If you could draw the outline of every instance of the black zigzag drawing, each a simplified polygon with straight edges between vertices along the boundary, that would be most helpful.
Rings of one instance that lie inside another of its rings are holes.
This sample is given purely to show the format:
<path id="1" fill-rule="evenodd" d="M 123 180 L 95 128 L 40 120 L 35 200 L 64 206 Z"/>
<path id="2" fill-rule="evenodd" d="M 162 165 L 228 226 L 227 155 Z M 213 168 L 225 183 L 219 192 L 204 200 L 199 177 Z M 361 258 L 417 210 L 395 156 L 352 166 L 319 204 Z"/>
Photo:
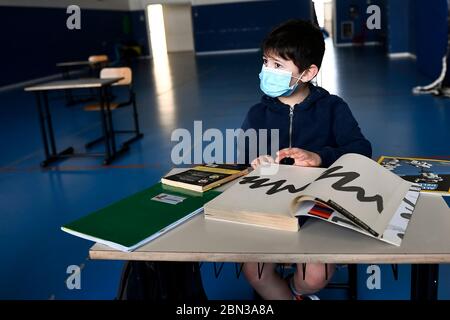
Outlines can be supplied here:
<path id="1" fill-rule="evenodd" d="M 282 185 L 288 180 L 280 180 L 268 183 L 265 183 L 271 180 L 268 178 L 262 178 L 259 176 L 252 176 L 250 177 L 246 176 L 238 183 L 243 184 L 250 184 L 249 189 L 256 189 L 265 187 L 272 186 L 266 193 L 268 195 L 272 195 L 282 191 L 286 190 L 290 193 L 297 193 L 303 191 L 309 184 L 299 188 L 295 188 L 295 186 L 291 184 L 284 186 Z"/>
<path id="2" fill-rule="evenodd" d="M 315 180 L 317 181 L 330 178 L 341 177 L 341 179 L 331 185 L 332 188 L 338 191 L 349 192 L 355 192 L 357 197 L 358 201 L 363 202 L 376 202 L 377 206 L 377 211 L 381 214 L 384 208 L 383 205 L 383 199 L 381 195 L 367 196 L 365 191 L 362 187 L 354 186 L 345 186 L 349 183 L 353 181 L 358 178 L 361 174 L 354 172 L 347 172 L 333 173 L 343 168 L 343 166 L 337 166 L 328 169 L 318 178 Z"/>
<path id="3" fill-rule="evenodd" d="M 334 173 L 344 167 L 340 166 L 337 166 L 328 169 L 314 181 L 339 177 L 341 178 L 330 186 L 337 191 L 348 192 L 354 192 L 358 201 L 363 202 L 376 202 L 378 212 L 381 214 L 384 208 L 383 205 L 383 199 L 381 195 L 367 196 L 365 190 L 361 187 L 353 186 L 346 185 L 358 178 L 361 175 L 353 171 Z M 268 195 L 272 195 L 286 190 L 290 193 L 297 193 L 306 189 L 310 184 L 297 188 L 291 184 L 283 185 L 288 181 L 284 179 L 271 182 L 269 178 L 262 178 L 259 176 L 246 176 L 238 183 L 243 184 L 250 184 L 249 189 L 255 189 L 267 187 L 272 187 L 265 193 Z"/>

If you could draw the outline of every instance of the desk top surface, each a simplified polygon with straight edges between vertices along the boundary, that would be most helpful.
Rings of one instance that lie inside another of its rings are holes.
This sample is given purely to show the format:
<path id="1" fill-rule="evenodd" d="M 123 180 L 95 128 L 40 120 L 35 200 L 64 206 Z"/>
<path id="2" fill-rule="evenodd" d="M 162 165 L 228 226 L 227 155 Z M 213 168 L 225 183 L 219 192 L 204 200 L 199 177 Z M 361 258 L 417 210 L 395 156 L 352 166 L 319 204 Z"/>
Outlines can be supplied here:
<path id="1" fill-rule="evenodd" d="M 152 241 L 132 252 L 121 252 L 100 244 L 95 244 L 90 250 L 90 258 L 95 259 L 119 260 L 207 261 L 225 262 L 243 262 L 247 261 L 272 262 L 372 263 L 450 263 L 450 209 L 442 197 L 428 194 L 421 194 L 401 247 L 396 247 L 344 228 L 316 219 L 309 219 L 299 232 L 284 232 L 232 223 L 207 220 L 200 214 L 166 234 Z M 226 189 L 226 185 L 220 189 Z"/>
<path id="2" fill-rule="evenodd" d="M 57 67 L 70 67 L 83 66 L 94 65 L 98 63 L 99 62 L 92 62 L 85 60 L 81 60 L 83 61 L 75 61 L 61 62 L 56 64 Z"/>
<path id="3" fill-rule="evenodd" d="M 110 85 L 124 78 L 122 77 L 118 77 L 116 78 L 110 78 L 106 79 L 96 78 L 84 78 L 78 79 L 60 80 L 43 83 L 28 87 L 25 88 L 25 91 L 41 91 L 58 90 L 67 89 L 90 88 L 98 88 Z"/>

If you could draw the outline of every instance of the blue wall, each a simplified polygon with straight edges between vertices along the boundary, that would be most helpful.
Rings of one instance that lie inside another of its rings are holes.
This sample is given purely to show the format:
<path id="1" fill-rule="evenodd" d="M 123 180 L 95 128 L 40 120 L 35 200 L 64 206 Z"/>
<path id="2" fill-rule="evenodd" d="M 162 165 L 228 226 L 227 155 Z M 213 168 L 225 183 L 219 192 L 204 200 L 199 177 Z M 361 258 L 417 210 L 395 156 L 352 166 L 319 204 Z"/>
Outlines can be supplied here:
<path id="1" fill-rule="evenodd" d="M 440 74 L 442 63 L 442 58 L 446 51 L 447 45 L 447 0 L 441 0 L 427 1 L 425 0 L 390 0 L 388 4 L 389 41 L 388 46 L 389 53 L 404 52 L 408 52 L 416 54 L 417 58 L 417 66 L 420 71 L 433 80 Z"/>
<path id="2" fill-rule="evenodd" d="M 137 32 L 137 40 L 147 39 L 142 36 L 142 28 L 138 28 L 140 23 L 144 24 L 145 33 L 145 23 L 131 17 L 130 11 L 82 10 L 81 15 L 81 30 L 67 30 L 66 25 L 67 14 L 65 8 L 0 7 L 0 24 L 1 36 L 0 65 L 3 72 L 0 81 L 0 86 L 19 82 L 50 75 L 60 72 L 54 65 L 58 62 L 73 60 L 86 60 L 89 55 L 107 53 L 111 59 L 115 59 L 114 46 L 122 40 L 133 40 L 132 28 Z"/>
<path id="3" fill-rule="evenodd" d="M 376 0 L 370 1 L 370 4 L 378 5 L 381 10 L 381 30 L 367 30 L 366 23 L 367 19 L 370 15 L 366 13 L 368 2 L 367 0 L 335 0 L 336 20 L 336 44 L 343 44 L 355 42 L 359 42 L 363 39 L 364 42 L 385 42 L 386 34 L 386 0 Z M 354 39 L 345 39 L 341 37 L 341 23 L 344 21 L 353 21 L 354 25 Z M 350 16 L 350 11 L 349 9 L 351 5 L 356 5 L 358 8 L 359 14 L 357 18 L 353 19 Z"/>
<path id="4" fill-rule="evenodd" d="M 307 0 L 279 0 L 277 1 L 262 1 L 212 5 L 193 6 L 192 8 L 194 35 L 195 48 L 197 52 L 259 48 L 263 39 L 274 27 L 288 19 L 295 18 L 310 20 L 311 12 L 311 1 Z"/>
<path id="5" fill-rule="evenodd" d="M 414 21 L 415 13 L 413 6 L 413 1 L 409 0 L 399 0 L 395 1 L 388 1 L 387 10 L 389 24 L 388 33 L 388 53 L 394 53 L 415 52 L 414 44 L 412 42 L 414 32 L 413 26 L 415 25 L 410 22 Z"/>
<path id="6" fill-rule="evenodd" d="M 417 65 L 420 71 L 432 79 L 435 79 L 440 74 L 442 63 L 442 58 L 446 51 L 447 45 L 447 0 L 435 0 L 431 1 L 421 0 L 414 0 L 416 7 L 415 21 L 414 21 L 416 37 L 416 45 Z"/>
<path id="7" fill-rule="evenodd" d="M 137 43 L 143 47 L 143 55 L 149 55 L 149 49 L 148 36 L 146 22 L 145 14 L 145 10 L 139 10 L 137 11 L 131 11 L 132 32 L 133 38 Z"/>

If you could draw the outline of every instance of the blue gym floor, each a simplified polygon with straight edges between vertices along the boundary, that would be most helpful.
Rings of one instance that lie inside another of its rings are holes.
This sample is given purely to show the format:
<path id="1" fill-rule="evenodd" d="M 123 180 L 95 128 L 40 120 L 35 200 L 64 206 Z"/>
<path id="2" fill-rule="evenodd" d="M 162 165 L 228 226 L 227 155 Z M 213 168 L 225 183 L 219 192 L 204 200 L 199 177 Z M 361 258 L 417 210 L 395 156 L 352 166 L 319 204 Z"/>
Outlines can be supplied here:
<path id="1" fill-rule="evenodd" d="M 42 170 L 39 166 L 43 153 L 34 96 L 19 90 L 0 93 L 0 252 L 2 257 L 0 267 L 0 299 L 114 299 L 122 267 L 122 262 L 87 260 L 88 250 L 93 243 L 60 232 L 61 225 L 152 185 L 171 168 L 170 154 L 173 144 L 169 139 L 174 128 L 193 128 L 193 120 L 203 120 L 203 128 L 227 129 L 239 127 L 249 107 L 260 99 L 258 74 L 261 67 L 260 53 L 206 56 L 197 57 L 191 53 L 169 54 L 169 60 L 154 64 L 151 60 L 139 60 L 133 68 L 140 122 L 145 137 L 131 145 L 131 150 L 108 167 L 101 167 L 101 159 L 71 159 L 53 166 L 51 170 Z M 375 159 L 382 155 L 415 156 L 450 156 L 450 100 L 426 96 L 412 96 L 411 91 L 412 86 L 428 84 L 431 80 L 418 73 L 414 60 L 389 60 L 381 47 L 340 48 L 335 49 L 327 42 L 327 51 L 319 84 L 347 101 L 367 138 L 372 142 Z M 82 105 L 66 107 L 60 93 L 51 95 L 51 105 L 57 143 L 60 148 L 70 145 L 81 151 L 85 142 L 100 135 L 100 118 L 96 112 L 83 112 Z M 234 279 L 234 264 L 226 264 L 219 278 L 215 280 L 213 264 L 202 265 L 203 280 L 209 299 L 250 299 L 253 292 L 243 279 Z M 359 266 L 359 299 L 408 299 L 410 267 L 406 265 L 400 267 L 399 279 L 394 281 L 390 266 L 382 266 L 382 289 L 370 291 L 366 288 L 366 266 Z M 65 284 L 66 270 L 69 265 L 82 266 L 81 290 L 68 290 Z M 441 265 L 439 298 L 450 299 L 450 267 Z M 131 112 L 125 108 L 114 113 L 116 128 L 131 127 Z M 346 296 L 341 292 L 326 290 L 320 294 L 322 298 L 338 299 Z M 126 97 L 116 89 L 118 99 Z M 345 280 L 345 272 L 336 276 Z"/>

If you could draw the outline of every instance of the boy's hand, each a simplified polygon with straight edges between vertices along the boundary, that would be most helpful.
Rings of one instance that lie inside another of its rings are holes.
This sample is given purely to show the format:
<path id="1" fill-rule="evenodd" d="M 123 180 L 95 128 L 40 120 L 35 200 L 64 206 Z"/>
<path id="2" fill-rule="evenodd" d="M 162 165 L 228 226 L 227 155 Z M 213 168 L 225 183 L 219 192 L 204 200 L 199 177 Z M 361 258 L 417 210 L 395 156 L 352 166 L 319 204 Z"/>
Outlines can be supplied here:
<path id="1" fill-rule="evenodd" d="M 275 161 L 272 157 L 268 155 L 263 155 L 265 156 L 261 156 L 253 160 L 251 163 L 252 168 L 255 169 L 260 165 L 268 165 L 274 163 L 275 163 Z"/>
<path id="2" fill-rule="evenodd" d="M 309 167 L 318 167 L 322 164 L 322 160 L 320 156 L 316 153 L 307 151 L 299 148 L 287 148 L 281 150 L 277 152 L 277 156 L 275 160 L 276 163 L 279 163 L 282 159 L 287 158 L 293 158 L 295 162 L 294 165 L 298 166 Z"/>

